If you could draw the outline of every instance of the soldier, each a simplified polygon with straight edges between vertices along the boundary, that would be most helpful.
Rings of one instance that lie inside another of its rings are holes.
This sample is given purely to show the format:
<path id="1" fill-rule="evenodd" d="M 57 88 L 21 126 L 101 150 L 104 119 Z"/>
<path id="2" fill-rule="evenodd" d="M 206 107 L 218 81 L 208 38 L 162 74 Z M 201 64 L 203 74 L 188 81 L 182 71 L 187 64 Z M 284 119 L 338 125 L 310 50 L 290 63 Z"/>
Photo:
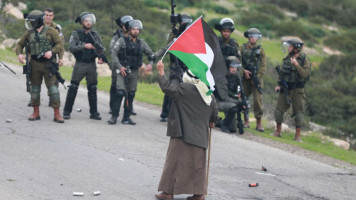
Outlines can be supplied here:
<path id="1" fill-rule="evenodd" d="M 288 51 L 288 55 L 283 59 L 281 72 L 279 78 L 278 84 L 275 89 L 276 92 L 280 92 L 275 112 L 276 130 L 273 136 L 281 137 L 281 125 L 283 121 L 283 115 L 289 108 L 291 102 L 295 121 L 296 131 L 294 140 L 300 142 L 301 142 L 300 135 L 301 128 L 304 116 L 305 92 L 304 90 L 305 84 L 308 79 L 310 75 L 311 70 L 310 63 L 309 59 L 305 53 L 301 51 L 304 43 L 300 39 L 294 38 L 283 43 L 284 49 Z M 284 91 L 287 90 L 288 92 Z"/>
<path id="2" fill-rule="evenodd" d="M 63 48 L 61 40 L 57 31 L 50 27 L 45 26 L 43 21 L 44 16 L 43 11 L 35 10 L 30 12 L 26 19 L 26 24 L 27 30 L 17 44 L 16 51 L 20 63 L 24 63 L 24 56 L 21 54 L 25 45 L 28 45 L 29 52 L 25 52 L 31 56 L 30 63 L 32 71 L 30 79 L 31 79 L 31 99 L 33 104 L 34 110 L 33 114 L 28 118 L 31 122 L 40 119 L 39 107 L 40 103 L 40 95 L 42 80 L 43 78 L 49 91 L 51 104 L 54 109 L 54 122 L 63 123 L 64 121 L 60 114 L 59 108 L 60 106 L 60 96 L 58 88 L 56 85 L 57 80 L 55 76 L 50 76 L 50 70 L 46 67 L 51 63 L 54 58 L 55 54 L 59 54 L 62 48 Z"/>
<path id="3" fill-rule="evenodd" d="M 63 64 L 63 56 L 65 51 L 64 48 L 64 37 L 62 33 L 62 29 L 60 25 L 53 22 L 54 14 L 54 10 L 51 8 L 46 8 L 44 11 L 44 25 L 49 27 L 53 28 L 58 31 L 60 37 L 62 42 L 62 47 L 63 47 L 60 51 L 58 55 L 58 59 L 57 61 L 59 66 L 62 66 Z M 30 98 L 30 103 L 29 101 L 28 106 L 32 107 L 32 102 Z M 50 98 L 50 94 L 48 92 L 49 100 L 49 106 L 51 106 Z M 58 83 L 56 83 L 56 84 L 58 88 Z"/>
<path id="4" fill-rule="evenodd" d="M 256 130 L 262 132 L 265 130 L 262 126 L 261 120 L 263 113 L 263 106 L 261 100 L 263 84 L 262 78 L 266 71 L 266 59 L 264 50 L 260 44 L 262 36 L 261 32 L 256 28 L 249 28 L 244 34 L 245 37 L 248 38 L 248 42 L 244 44 L 240 48 L 241 53 L 242 65 L 244 69 L 243 84 L 243 88 L 245 89 L 246 97 L 253 95 L 254 104 L 254 114 L 257 121 Z M 246 120 L 244 126 L 245 127 L 249 127 L 249 122 L 250 121 Z"/>
<path id="5" fill-rule="evenodd" d="M 110 54 L 117 40 L 121 37 L 128 36 L 128 23 L 134 19 L 131 16 L 127 15 L 124 16 L 119 18 L 118 17 L 115 21 L 120 28 L 122 29 L 120 30 L 118 29 L 115 33 L 110 43 Z M 113 102 L 112 100 L 114 95 L 115 95 L 116 87 L 117 74 L 116 71 L 113 70 L 112 66 L 110 66 L 112 71 L 112 83 L 110 89 L 110 103 L 109 101 L 110 109 L 109 114 L 112 114 L 112 110 Z M 135 115 L 137 114 L 133 111 L 132 111 L 131 115 Z M 126 103 L 126 98 L 125 101 Z"/>
<path id="6" fill-rule="evenodd" d="M 170 34 L 167 42 L 167 46 L 155 52 L 155 57 L 158 58 L 162 56 L 170 46 L 174 39 L 178 37 L 182 32 L 184 32 L 187 27 L 192 23 L 192 19 L 189 15 L 185 14 L 179 14 L 178 16 L 179 28 L 174 27 L 174 28 Z M 170 71 L 169 76 L 169 81 L 173 84 L 177 85 L 182 82 L 182 77 L 184 72 L 187 68 L 187 67 L 182 61 L 172 54 L 170 52 L 170 60 L 169 67 Z M 170 109 L 171 102 L 170 98 L 166 95 L 164 95 L 164 97 L 162 107 L 162 111 L 160 115 L 161 119 L 160 120 L 161 122 L 165 122 L 167 121 Z"/>
<path id="7" fill-rule="evenodd" d="M 229 62 L 227 58 L 230 56 L 234 56 L 238 58 L 240 58 L 241 52 L 240 54 L 239 48 L 239 44 L 233 39 L 231 37 L 232 32 L 235 30 L 233 20 L 229 18 L 222 18 L 219 23 L 215 25 L 215 30 L 216 28 L 219 32 L 220 30 L 221 36 L 217 38 L 219 38 L 219 42 L 222 52 L 223 55 L 227 65 L 228 65 Z"/>
<path id="8" fill-rule="evenodd" d="M 97 41 L 101 46 L 101 38 L 98 32 L 92 29 L 92 26 L 96 23 L 96 19 L 94 14 L 89 12 L 83 12 L 77 17 L 76 22 L 81 24 L 82 28 L 75 30 L 71 35 L 69 43 L 70 47 L 70 51 L 76 59 L 76 61 L 72 75 L 71 81 L 71 85 L 69 87 L 66 99 L 64 110 L 64 119 L 70 119 L 73 105 L 75 100 L 78 88 L 81 80 L 86 77 L 90 110 L 90 119 L 101 120 L 100 114 L 97 110 L 97 82 L 98 84 L 97 76 L 95 59 L 98 57 L 98 53 L 97 53 L 93 44 Z M 98 64 L 102 64 L 103 62 L 102 58 L 98 58 Z"/>
<path id="9" fill-rule="evenodd" d="M 236 116 L 237 118 L 237 122 L 238 122 L 237 126 L 240 134 L 244 133 L 243 127 L 243 123 L 241 117 L 241 111 L 242 111 L 247 108 L 247 103 L 244 94 L 244 92 L 241 78 L 242 76 L 241 64 L 239 60 L 234 56 L 230 56 L 226 59 L 228 59 L 229 72 L 226 76 L 226 77 L 228 84 L 228 91 L 229 97 L 240 100 L 241 104 L 237 107 L 238 109 L 236 113 L 232 112 L 229 112 L 225 113 L 225 118 L 222 125 L 221 129 L 224 133 L 227 130 L 232 130 L 232 132 L 235 132 L 236 128 Z"/>
<path id="10" fill-rule="evenodd" d="M 129 37 L 121 37 L 115 44 L 111 55 L 113 68 L 116 72 L 117 69 L 120 73 L 117 74 L 116 92 L 113 99 L 113 107 L 112 116 L 108 123 L 112 125 L 117 123 L 117 119 L 119 115 L 119 112 L 123 96 L 127 96 L 128 101 L 124 105 L 124 115 L 121 122 L 123 124 L 128 124 L 133 125 L 137 124 L 130 118 L 132 108 L 133 100 L 134 99 L 137 87 L 138 75 L 138 70 L 142 65 L 142 58 L 144 52 L 148 57 L 150 63 L 146 65 L 146 70 L 151 71 L 154 60 L 154 56 L 152 50 L 144 40 L 140 38 L 138 38 L 139 34 L 143 27 L 140 20 L 133 20 L 129 22 L 128 30 L 129 28 Z"/>

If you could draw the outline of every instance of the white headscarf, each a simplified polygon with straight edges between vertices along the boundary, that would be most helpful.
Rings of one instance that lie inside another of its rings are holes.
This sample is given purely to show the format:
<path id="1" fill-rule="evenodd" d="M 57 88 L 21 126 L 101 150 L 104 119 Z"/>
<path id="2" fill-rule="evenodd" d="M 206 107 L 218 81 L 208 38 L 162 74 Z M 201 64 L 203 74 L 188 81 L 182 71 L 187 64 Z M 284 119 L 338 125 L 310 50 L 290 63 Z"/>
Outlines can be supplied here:
<path id="1" fill-rule="evenodd" d="M 199 93 L 203 100 L 206 104 L 206 105 L 210 106 L 212 99 L 211 95 L 207 95 L 207 93 L 209 90 L 208 86 L 199 79 L 196 79 L 191 77 L 185 72 L 183 76 L 183 82 L 188 83 L 195 85 Z M 192 74 L 194 74 L 190 71 L 189 69 L 189 73 Z"/>

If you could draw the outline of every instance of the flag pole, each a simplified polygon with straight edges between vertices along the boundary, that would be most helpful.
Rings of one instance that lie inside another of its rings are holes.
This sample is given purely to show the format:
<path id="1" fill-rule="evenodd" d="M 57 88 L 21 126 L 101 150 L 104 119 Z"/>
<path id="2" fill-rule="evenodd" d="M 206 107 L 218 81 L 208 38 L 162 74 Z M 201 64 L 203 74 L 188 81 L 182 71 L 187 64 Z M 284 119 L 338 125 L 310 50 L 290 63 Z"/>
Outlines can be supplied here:
<path id="1" fill-rule="evenodd" d="M 212 129 L 213 128 L 209 127 L 209 139 L 208 154 L 208 163 L 207 167 L 206 182 L 206 194 L 205 194 L 207 197 L 208 193 L 207 195 L 208 191 L 207 193 L 208 189 L 209 175 L 210 162 L 211 146 L 211 135 Z"/>

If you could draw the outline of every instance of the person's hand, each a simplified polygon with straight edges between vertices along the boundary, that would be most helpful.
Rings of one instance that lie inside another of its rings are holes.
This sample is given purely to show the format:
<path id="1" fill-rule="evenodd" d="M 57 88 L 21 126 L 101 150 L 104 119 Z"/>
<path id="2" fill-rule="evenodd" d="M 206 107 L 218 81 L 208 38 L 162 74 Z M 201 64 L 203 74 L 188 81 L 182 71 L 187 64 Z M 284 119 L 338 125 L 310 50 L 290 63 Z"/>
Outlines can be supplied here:
<path id="1" fill-rule="evenodd" d="M 279 92 L 281 88 L 280 86 L 276 86 L 275 88 L 275 92 Z"/>
<path id="2" fill-rule="evenodd" d="M 213 122 L 209 122 L 209 126 L 210 128 L 214 128 L 215 127 L 215 123 Z"/>
<path id="3" fill-rule="evenodd" d="M 21 53 L 19 56 L 18 54 L 18 59 L 20 63 L 24 64 L 24 57 Z"/>
<path id="4" fill-rule="evenodd" d="M 95 48 L 91 43 L 87 43 L 83 46 L 87 49 L 95 49 Z"/>
<path id="5" fill-rule="evenodd" d="M 297 58 L 291 57 L 291 62 L 294 66 L 298 66 L 299 64 L 296 59 Z"/>
<path id="6" fill-rule="evenodd" d="M 63 65 L 63 59 L 59 59 L 58 61 L 58 65 L 61 66 Z"/>
<path id="7" fill-rule="evenodd" d="M 246 70 L 244 70 L 244 75 L 246 79 L 250 79 L 250 74 L 252 74 L 250 71 Z"/>
<path id="8" fill-rule="evenodd" d="M 156 66 L 157 71 L 158 70 L 159 75 L 164 75 L 164 65 L 161 59 L 160 62 L 159 60 Z"/>
<path id="9" fill-rule="evenodd" d="M 52 51 L 47 51 L 46 53 L 45 51 L 44 57 L 47 59 L 51 59 L 52 57 Z"/>
<path id="10" fill-rule="evenodd" d="M 146 71 L 152 71 L 152 65 L 151 64 L 147 64 L 146 67 Z"/>
<path id="11" fill-rule="evenodd" d="M 121 75 L 124 77 L 127 75 L 126 72 L 126 68 L 125 67 L 121 67 L 120 70 Z"/>
<path id="12" fill-rule="evenodd" d="M 103 58 L 99 58 L 98 60 L 98 64 L 103 64 L 105 62 L 101 59 Z"/>

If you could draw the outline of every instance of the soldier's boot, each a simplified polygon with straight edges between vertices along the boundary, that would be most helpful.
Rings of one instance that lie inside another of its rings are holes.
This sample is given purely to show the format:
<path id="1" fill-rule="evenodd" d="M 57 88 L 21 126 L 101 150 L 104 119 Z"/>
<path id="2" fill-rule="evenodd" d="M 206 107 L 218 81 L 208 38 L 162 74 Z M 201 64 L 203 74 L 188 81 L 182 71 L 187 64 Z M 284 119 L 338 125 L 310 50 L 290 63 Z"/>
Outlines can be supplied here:
<path id="1" fill-rule="evenodd" d="M 225 114 L 225 120 L 224 118 L 223 123 L 220 129 L 222 130 L 220 131 L 227 133 L 231 133 L 229 129 L 230 125 L 231 124 L 233 119 L 234 119 L 234 115 L 236 114 L 238 109 L 236 105 L 235 107 L 229 109 Z"/>
<path id="2" fill-rule="evenodd" d="M 114 82 L 112 82 L 112 84 L 110 88 L 110 98 L 109 105 L 110 107 L 109 114 L 112 114 L 114 100 L 116 91 L 116 83 Z"/>
<path id="3" fill-rule="evenodd" d="M 100 113 L 98 113 L 97 108 L 97 83 L 93 83 L 95 84 L 90 84 L 87 86 L 88 92 L 88 96 L 90 111 L 90 119 L 101 120 Z"/>
<path id="4" fill-rule="evenodd" d="M 108 124 L 111 125 L 113 125 L 117 123 L 117 119 L 119 115 L 121 103 L 122 103 L 122 100 L 125 95 L 125 92 L 123 90 L 119 90 L 114 92 L 116 93 L 113 95 L 112 104 L 112 117 L 108 120 Z"/>
<path id="5" fill-rule="evenodd" d="M 244 132 L 244 126 L 242 122 L 241 116 L 241 112 L 237 113 L 237 123 L 238 121 L 237 126 L 239 130 L 239 134 L 243 134 Z"/>
<path id="6" fill-rule="evenodd" d="M 276 131 L 274 132 L 274 136 L 277 137 L 281 137 L 281 130 L 282 124 L 280 123 L 276 123 Z"/>
<path id="7" fill-rule="evenodd" d="M 40 120 L 39 106 L 35 106 L 33 107 L 34 109 L 33 114 L 27 119 L 30 121 Z"/>
<path id="8" fill-rule="evenodd" d="M 128 93 L 128 102 L 130 111 L 130 115 L 137 115 L 137 114 L 133 109 L 133 102 L 135 95 L 135 91 L 131 91 L 129 92 Z"/>
<path id="9" fill-rule="evenodd" d="M 262 126 L 262 122 L 261 118 L 257 118 L 256 120 L 257 120 L 256 126 L 256 130 L 260 132 L 264 132 L 264 128 Z"/>
<path id="10" fill-rule="evenodd" d="M 131 111 L 129 107 L 129 104 L 128 99 L 124 104 L 124 114 L 123 118 L 121 122 L 123 124 L 136 125 L 136 124 L 130 117 Z"/>
<path id="11" fill-rule="evenodd" d="M 54 108 L 54 117 L 53 121 L 59 123 L 64 123 L 64 120 L 60 114 L 59 108 Z"/>
<path id="12" fill-rule="evenodd" d="M 300 139 L 301 133 L 301 128 L 296 128 L 295 136 L 294 140 L 298 142 L 302 142 L 301 137 Z"/>
<path id="13" fill-rule="evenodd" d="M 248 115 L 244 113 L 244 126 L 243 124 L 244 128 L 250 128 L 249 121 L 249 119 Z"/>
<path id="14" fill-rule="evenodd" d="M 78 87 L 79 87 L 79 83 L 73 82 L 71 82 L 71 85 L 69 87 L 66 98 L 63 114 L 63 118 L 67 120 L 71 118 L 71 114 L 73 106 L 77 93 Z"/>

